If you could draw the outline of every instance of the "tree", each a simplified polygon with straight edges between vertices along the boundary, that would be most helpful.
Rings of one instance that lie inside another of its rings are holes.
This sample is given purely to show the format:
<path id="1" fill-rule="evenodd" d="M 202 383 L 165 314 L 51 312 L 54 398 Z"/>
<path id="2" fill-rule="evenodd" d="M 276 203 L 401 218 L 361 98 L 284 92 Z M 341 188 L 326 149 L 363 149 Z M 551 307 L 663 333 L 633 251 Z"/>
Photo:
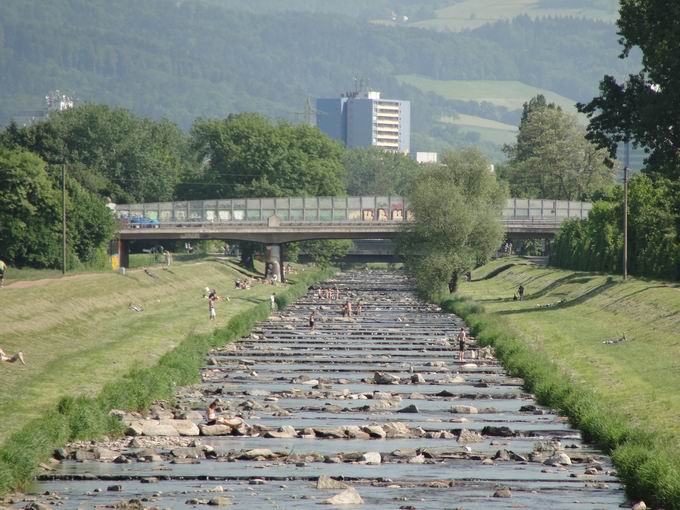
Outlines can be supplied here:
<path id="1" fill-rule="evenodd" d="M 61 211 L 59 196 L 46 170 L 46 164 L 37 156 L 21 149 L 8 149 L 0 146 L 0 258 L 18 266 L 29 265 L 40 267 L 56 267 L 61 259 L 59 220 Z"/>
<path id="2" fill-rule="evenodd" d="M 517 138 L 517 144 L 503 148 L 510 158 L 508 164 L 503 170 L 502 175 L 508 180 L 513 196 L 537 198 L 569 200 L 580 200 L 587 199 L 599 190 L 613 186 L 614 170 L 606 165 L 606 152 L 598 149 L 585 138 L 585 130 L 579 126 L 575 117 L 552 105 L 546 104 L 544 99 L 539 96 L 525 106 Z"/>
<path id="3" fill-rule="evenodd" d="M 171 200 L 175 193 L 175 187 L 186 167 L 187 145 L 186 137 L 176 125 L 164 120 L 157 122 L 138 117 L 128 110 L 101 105 L 85 104 L 72 109 L 51 114 L 48 120 L 23 128 L 11 124 L 0 136 L 0 144 L 21 147 L 37 154 L 51 165 L 68 163 L 70 176 L 89 190 L 117 201 L 154 201 Z"/>
<path id="4" fill-rule="evenodd" d="M 347 175 L 347 194 L 352 195 L 404 195 L 422 168 L 423 167 L 409 157 L 399 153 L 389 152 L 373 147 L 347 150 L 343 157 L 343 162 Z"/>
<path id="5" fill-rule="evenodd" d="M 422 294 L 431 299 L 447 289 L 454 290 L 458 275 L 470 270 L 479 262 L 496 250 L 503 240 L 504 232 L 500 220 L 501 214 L 508 192 L 491 171 L 489 161 L 475 148 L 444 154 L 442 165 L 429 167 L 419 175 L 408 198 L 415 215 L 415 221 L 407 225 L 399 241 L 399 250 L 405 257 L 407 266 L 416 279 L 417 287 Z"/>
<path id="6" fill-rule="evenodd" d="M 307 196 L 333 196 L 346 194 L 343 182 L 344 170 L 341 161 L 342 147 L 316 129 L 306 125 L 276 124 L 257 114 L 238 114 L 222 119 L 199 119 L 191 130 L 192 146 L 198 160 L 202 162 L 200 170 L 190 178 L 192 182 L 182 187 L 182 193 L 191 198 L 229 198 Z M 253 258 L 257 245 L 249 242 L 240 243 L 242 263 L 248 267 L 253 267 Z M 312 253 L 324 252 L 330 255 L 336 251 L 334 243 L 323 242 L 313 246 Z"/>
<path id="7" fill-rule="evenodd" d="M 647 171 L 673 178 L 680 178 L 680 51 L 680 31 L 676 22 L 680 17 L 680 3 L 663 0 L 622 0 L 617 25 L 623 50 L 619 58 L 625 59 L 631 56 L 632 50 L 637 46 L 642 52 L 642 69 L 639 73 L 630 75 L 623 83 L 607 74 L 600 83 L 600 95 L 586 104 L 579 104 L 579 110 L 589 116 L 588 137 L 600 146 L 608 149 L 611 156 L 615 155 L 616 147 L 621 142 L 630 141 L 650 152 L 646 161 Z"/>

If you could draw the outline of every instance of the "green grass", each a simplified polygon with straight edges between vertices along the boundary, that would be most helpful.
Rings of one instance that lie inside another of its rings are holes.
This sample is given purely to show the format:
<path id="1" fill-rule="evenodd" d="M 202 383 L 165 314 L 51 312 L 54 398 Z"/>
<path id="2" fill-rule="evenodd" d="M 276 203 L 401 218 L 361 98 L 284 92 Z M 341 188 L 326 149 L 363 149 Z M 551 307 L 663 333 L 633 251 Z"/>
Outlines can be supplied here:
<path id="1" fill-rule="evenodd" d="M 152 366 L 189 334 L 211 333 L 215 328 L 224 327 L 233 316 L 267 300 L 272 291 L 271 286 L 259 285 L 247 291 L 233 289 L 234 280 L 241 277 L 231 262 L 206 259 L 198 262 L 173 264 L 170 272 L 158 267 L 151 269 L 160 279 L 155 280 L 140 270 L 130 271 L 124 276 L 109 272 L 81 274 L 45 281 L 24 282 L 27 286 L 10 286 L 0 290 L 0 308 L 4 317 L 0 324 L 0 345 L 9 352 L 24 351 L 27 366 L 3 363 L 0 367 L 0 442 L 34 418 L 45 412 L 63 395 L 95 395 L 107 382 L 117 380 L 132 369 Z M 217 288 L 219 295 L 230 297 L 231 301 L 217 303 L 217 321 L 209 323 L 207 305 L 201 294 L 206 286 Z M 142 306 L 145 312 L 137 313 L 128 309 L 131 303 Z"/>
<path id="2" fill-rule="evenodd" d="M 462 285 L 459 295 L 474 299 L 474 304 L 449 299 L 445 308 L 465 316 L 481 340 L 495 345 L 500 357 L 511 373 L 523 377 L 528 388 L 536 394 L 539 400 L 564 412 L 588 439 L 611 451 L 617 467 L 631 497 L 645 499 L 669 509 L 680 508 L 680 369 L 680 285 L 662 282 L 634 279 L 624 282 L 617 276 L 575 272 L 534 266 L 520 259 L 512 258 L 495 261 L 473 272 L 473 281 Z M 519 302 L 511 299 L 520 283 L 526 288 L 526 300 Z M 621 337 L 624 332 L 628 341 L 611 345 L 603 341 Z"/>
<path id="3" fill-rule="evenodd" d="M 617 17 L 617 0 L 612 0 L 610 8 L 606 10 L 582 8 L 542 9 L 537 8 L 537 0 L 460 0 L 436 11 L 436 17 L 418 22 L 413 25 L 423 28 L 457 31 L 477 28 L 485 24 L 526 14 L 532 17 L 559 16 L 572 16 L 614 22 Z"/>
<path id="4" fill-rule="evenodd" d="M 513 110 L 521 109 L 524 102 L 539 94 L 543 94 L 549 102 L 553 102 L 559 105 L 566 111 L 575 112 L 575 101 L 548 90 L 528 85 L 518 81 L 482 80 L 438 80 L 419 75 L 398 75 L 397 78 L 400 82 L 417 88 L 424 92 L 433 92 L 447 99 L 465 101 L 487 102 Z"/>
<path id="5" fill-rule="evenodd" d="M 23 490 L 30 484 L 39 462 L 44 461 L 55 448 L 73 440 L 95 439 L 104 435 L 118 435 L 122 432 L 120 423 L 107 413 L 112 409 L 143 411 L 156 399 L 172 399 L 177 387 L 194 383 L 199 380 L 199 371 L 210 348 L 223 345 L 248 333 L 256 323 L 269 315 L 269 302 L 253 296 L 250 305 L 239 311 L 230 313 L 230 319 L 213 330 L 202 333 L 192 333 L 186 336 L 173 348 L 164 353 L 153 366 L 145 367 L 137 365 L 120 377 L 109 380 L 97 380 L 103 387 L 96 396 L 85 396 L 79 391 L 60 398 L 56 404 L 24 424 L 20 429 L 10 435 L 0 447 L 0 495 L 15 489 Z M 322 270 L 300 271 L 289 285 L 278 288 L 278 304 L 283 306 L 305 294 L 310 283 L 328 277 L 334 272 L 333 268 Z M 96 367 L 88 367 L 90 378 L 97 378 Z M 259 291 L 272 289 L 262 285 Z M 186 267 L 193 272 L 195 267 Z"/>
<path id="6" fill-rule="evenodd" d="M 442 117 L 439 121 L 449 124 L 456 125 L 463 132 L 469 132 L 478 133 L 482 139 L 498 145 L 515 143 L 518 129 L 516 126 L 481 117 L 463 114 L 454 117 Z"/>

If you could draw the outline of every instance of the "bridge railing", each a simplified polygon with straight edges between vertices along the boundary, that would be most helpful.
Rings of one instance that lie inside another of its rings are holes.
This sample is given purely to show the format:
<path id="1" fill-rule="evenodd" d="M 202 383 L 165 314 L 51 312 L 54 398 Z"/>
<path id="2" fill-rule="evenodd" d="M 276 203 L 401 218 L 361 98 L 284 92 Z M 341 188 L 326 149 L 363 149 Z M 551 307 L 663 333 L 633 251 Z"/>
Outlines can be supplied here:
<path id="1" fill-rule="evenodd" d="M 362 196 L 358 197 L 294 197 L 210 200 L 129 204 L 116 205 L 116 213 L 121 220 L 139 224 L 146 220 L 158 224 L 212 223 L 232 223 L 265 222 L 275 214 L 281 222 L 329 223 L 360 222 L 401 222 L 413 220 L 413 215 L 407 200 L 398 196 Z M 532 218 L 542 221 L 554 220 L 560 222 L 567 218 L 585 218 L 592 207 L 591 203 L 553 200 L 509 199 L 502 214 L 504 220 L 512 219 L 525 220 Z"/>

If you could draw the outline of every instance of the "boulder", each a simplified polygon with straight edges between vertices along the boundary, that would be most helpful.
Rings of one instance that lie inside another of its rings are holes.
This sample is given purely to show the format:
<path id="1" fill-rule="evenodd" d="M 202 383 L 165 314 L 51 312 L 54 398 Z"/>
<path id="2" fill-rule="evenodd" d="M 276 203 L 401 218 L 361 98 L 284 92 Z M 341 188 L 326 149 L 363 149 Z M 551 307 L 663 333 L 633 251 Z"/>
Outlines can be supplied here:
<path id="1" fill-rule="evenodd" d="M 168 423 L 161 423 L 160 421 L 150 420 L 152 421 L 145 422 L 143 428 L 143 436 L 179 436 L 179 432 L 173 426 Z"/>
<path id="2" fill-rule="evenodd" d="M 269 459 L 277 456 L 269 449 L 258 448 L 242 452 L 238 457 L 238 459 L 243 460 L 251 460 L 259 458 L 264 458 Z"/>
<path id="3" fill-rule="evenodd" d="M 481 430 L 482 435 L 488 436 L 507 437 L 514 437 L 516 434 L 509 427 L 505 426 L 498 427 L 494 426 L 486 426 Z"/>
<path id="4" fill-rule="evenodd" d="M 321 475 L 317 481 L 316 488 L 322 490 L 328 489 L 339 490 L 345 489 L 349 487 L 347 484 L 343 483 L 332 478 L 326 475 Z"/>
<path id="5" fill-rule="evenodd" d="M 345 431 L 343 428 L 321 429 L 314 428 L 314 432 L 316 437 L 330 439 L 340 439 L 345 437 Z"/>
<path id="6" fill-rule="evenodd" d="M 362 430 L 367 433 L 373 438 L 377 438 L 384 439 L 387 434 L 384 429 L 380 426 L 376 425 L 362 426 Z"/>
<path id="7" fill-rule="evenodd" d="M 144 423 L 141 421 L 131 421 L 124 432 L 126 436 L 139 436 L 143 435 L 144 427 Z"/>
<path id="8" fill-rule="evenodd" d="M 426 382 L 424 378 L 420 373 L 416 373 L 411 376 L 411 383 L 416 384 L 423 384 Z"/>
<path id="9" fill-rule="evenodd" d="M 566 453 L 562 452 L 557 452 L 542 463 L 546 465 L 555 466 L 568 465 L 572 464 L 570 457 Z"/>
<path id="10" fill-rule="evenodd" d="M 398 384 L 400 381 L 400 377 L 389 373 L 381 372 L 375 372 L 374 377 L 374 383 L 377 384 L 387 385 L 392 384 Z"/>
<path id="11" fill-rule="evenodd" d="M 425 459 L 424 455 L 420 454 L 415 456 L 408 459 L 408 464 L 423 464 L 425 463 Z"/>
<path id="12" fill-rule="evenodd" d="M 95 458 L 101 461 L 112 461 L 119 457 L 121 453 L 102 447 L 96 447 L 94 450 L 94 454 Z"/>
<path id="13" fill-rule="evenodd" d="M 348 488 L 332 497 L 327 499 L 323 501 L 323 504 L 334 505 L 360 505 L 364 503 L 364 502 L 359 493 L 353 487 L 348 487 Z"/>
<path id="14" fill-rule="evenodd" d="M 419 410 L 415 404 L 412 404 L 408 406 L 401 409 L 396 412 L 398 413 L 419 413 Z"/>
<path id="15" fill-rule="evenodd" d="M 232 434 L 232 427 L 223 424 L 209 425 L 202 424 L 197 427 L 199 427 L 200 435 L 207 436 L 223 436 Z"/>
<path id="16" fill-rule="evenodd" d="M 387 422 L 382 427 L 386 434 L 386 438 L 407 438 L 411 436 L 411 432 L 408 426 L 403 423 L 399 422 Z"/>
<path id="17" fill-rule="evenodd" d="M 479 410 L 475 407 L 466 405 L 454 405 L 451 409 L 452 414 L 453 413 L 460 414 L 477 414 Z"/>
<path id="18" fill-rule="evenodd" d="M 167 425 L 171 426 L 178 432 L 180 436 L 196 436 L 200 435 L 200 431 L 198 426 L 193 421 L 187 420 L 174 419 L 172 420 L 162 420 L 159 425 Z"/>
<path id="19" fill-rule="evenodd" d="M 223 496 L 220 496 L 209 499 L 207 503 L 210 506 L 229 506 L 233 503 L 231 499 L 227 497 Z"/>
<path id="20" fill-rule="evenodd" d="M 467 429 L 462 429 L 458 437 L 457 441 L 463 444 L 484 442 L 485 440 L 483 436 L 475 431 L 471 431 Z"/>
<path id="21" fill-rule="evenodd" d="M 362 455 L 361 463 L 372 465 L 376 465 L 381 464 L 382 460 L 381 454 L 378 452 L 367 452 Z"/>
<path id="22" fill-rule="evenodd" d="M 639 501 L 632 506 L 632 510 L 646 510 L 647 508 L 647 507 L 644 501 Z"/>
<path id="23" fill-rule="evenodd" d="M 293 438 L 297 437 L 297 432 L 295 428 L 291 426 L 284 426 L 275 431 L 267 431 L 264 436 L 266 438 L 278 438 L 282 439 L 289 438 Z"/>
<path id="24" fill-rule="evenodd" d="M 504 487 L 498 489 L 494 492 L 493 497 L 498 498 L 510 498 L 511 496 L 511 492 L 509 488 Z"/>

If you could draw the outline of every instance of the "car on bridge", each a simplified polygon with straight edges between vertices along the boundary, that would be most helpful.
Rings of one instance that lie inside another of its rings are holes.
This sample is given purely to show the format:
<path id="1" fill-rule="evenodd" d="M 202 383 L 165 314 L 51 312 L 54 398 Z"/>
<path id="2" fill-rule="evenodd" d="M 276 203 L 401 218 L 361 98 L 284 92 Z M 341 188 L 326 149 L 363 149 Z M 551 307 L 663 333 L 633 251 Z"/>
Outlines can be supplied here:
<path id="1" fill-rule="evenodd" d="M 131 228 L 159 228 L 159 222 L 155 219 L 150 218 L 143 216 L 137 215 L 133 215 L 128 217 L 128 223 Z"/>

